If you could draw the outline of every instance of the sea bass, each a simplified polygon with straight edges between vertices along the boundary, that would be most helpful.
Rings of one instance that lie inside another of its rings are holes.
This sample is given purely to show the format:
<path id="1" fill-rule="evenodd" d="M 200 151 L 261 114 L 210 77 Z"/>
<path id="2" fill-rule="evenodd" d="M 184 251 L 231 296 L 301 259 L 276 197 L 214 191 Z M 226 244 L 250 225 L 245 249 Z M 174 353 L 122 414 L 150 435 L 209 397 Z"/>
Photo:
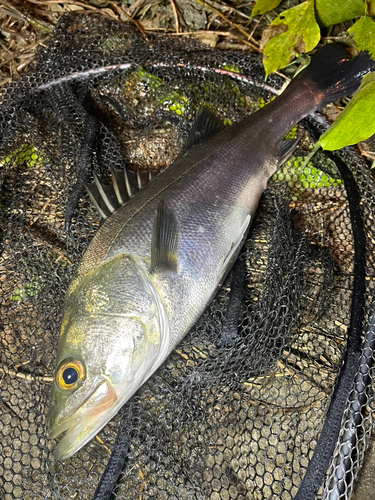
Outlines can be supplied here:
<path id="1" fill-rule="evenodd" d="M 217 291 L 239 252 L 257 208 L 258 203 L 270 177 L 295 146 L 282 141 L 288 131 L 305 116 L 330 102 L 353 92 L 371 63 L 369 56 L 363 53 L 349 61 L 345 60 L 346 53 L 343 47 L 331 44 L 318 51 L 307 68 L 274 101 L 237 124 L 192 147 L 180 155 L 174 163 L 105 220 L 93 239 L 77 269 L 67 292 L 57 353 L 57 363 L 48 417 L 49 434 L 52 439 L 66 432 L 55 452 L 56 459 L 64 461 L 94 437 L 162 363 L 195 323 Z"/>

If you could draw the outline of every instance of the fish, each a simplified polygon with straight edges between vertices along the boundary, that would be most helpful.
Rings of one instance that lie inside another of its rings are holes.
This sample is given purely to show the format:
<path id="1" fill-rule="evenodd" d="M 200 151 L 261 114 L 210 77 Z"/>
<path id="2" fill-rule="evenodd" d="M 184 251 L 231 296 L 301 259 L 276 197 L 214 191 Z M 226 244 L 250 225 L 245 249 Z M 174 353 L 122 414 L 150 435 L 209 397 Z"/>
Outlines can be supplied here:
<path id="1" fill-rule="evenodd" d="M 201 139 L 197 142 L 191 139 L 189 146 L 169 167 L 136 193 L 130 185 L 127 173 L 113 172 L 113 195 L 96 180 L 97 191 L 103 200 L 96 204 L 104 220 L 78 265 L 66 295 L 57 353 L 57 362 L 47 418 L 47 426 L 50 438 L 54 439 L 64 433 L 55 450 L 55 460 L 66 460 L 92 439 L 160 366 L 196 322 L 217 292 L 231 268 L 246 238 L 260 199 L 269 179 L 281 164 L 294 150 L 297 143 L 283 140 L 289 130 L 304 117 L 331 102 L 354 92 L 358 87 L 362 77 L 373 63 L 368 54 L 364 53 L 348 61 L 343 46 L 327 45 L 313 55 L 309 66 L 294 79 L 280 96 L 261 109 L 231 127 L 217 131 L 217 123 L 206 113 L 201 114 L 193 128 L 194 136 Z"/>

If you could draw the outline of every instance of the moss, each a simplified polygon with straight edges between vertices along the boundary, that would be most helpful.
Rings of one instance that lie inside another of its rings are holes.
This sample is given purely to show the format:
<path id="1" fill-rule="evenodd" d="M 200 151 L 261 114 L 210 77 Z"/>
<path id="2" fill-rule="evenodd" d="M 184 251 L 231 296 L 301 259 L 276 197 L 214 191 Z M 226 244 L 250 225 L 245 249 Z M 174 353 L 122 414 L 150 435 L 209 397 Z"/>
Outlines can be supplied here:
<path id="1" fill-rule="evenodd" d="M 308 162 L 304 167 L 305 157 L 290 157 L 288 161 L 284 163 L 282 167 L 270 178 L 274 181 L 279 182 L 287 182 L 292 191 L 296 192 L 305 190 L 309 188 L 313 189 L 338 185 L 342 183 L 342 179 L 337 179 L 327 174 L 322 170 L 315 167 L 312 162 Z"/>
<path id="2" fill-rule="evenodd" d="M 131 47 L 131 43 L 129 34 L 121 32 L 119 32 L 107 38 L 101 43 L 100 47 L 103 52 L 108 53 L 118 50 L 128 51 Z"/>
<path id="3" fill-rule="evenodd" d="M 222 65 L 218 68 L 228 71 L 230 71 L 231 72 L 240 74 L 241 72 L 240 68 L 236 66 L 232 65 L 228 63 Z"/>
<path id="4" fill-rule="evenodd" d="M 139 67 L 127 77 L 123 85 L 124 99 L 133 106 L 137 106 L 140 113 L 149 116 L 159 107 L 164 110 L 186 118 L 190 120 L 189 110 L 198 112 L 203 108 L 213 111 L 216 117 L 223 120 L 225 125 L 232 125 L 234 116 L 228 116 L 228 111 L 231 107 L 244 108 L 251 110 L 257 109 L 258 105 L 247 95 L 242 93 L 240 88 L 235 82 L 228 80 L 223 83 L 218 84 L 208 80 L 194 84 L 190 84 L 178 89 L 171 87 L 170 82 L 165 82 L 160 78 L 149 73 L 144 68 Z M 239 69 L 224 64 L 223 68 L 232 71 Z"/>
<path id="5" fill-rule="evenodd" d="M 37 295 L 44 285 L 44 281 L 41 277 L 37 278 L 33 277 L 31 282 L 27 283 L 25 287 L 16 290 L 10 295 L 9 300 L 12 301 L 19 301 L 27 299 Z"/>
<path id="6" fill-rule="evenodd" d="M 168 93 L 160 98 L 158 104 L 162 105 L 163 109 L 170 111 L 180 116 L 185 114 L 187 109 L 190 104 L 190 100 L 184 95 L 182 90 L 178 89 L 179 90 L 174 90 Z"/>
<path id="7" fill-rule="evenodd" d="M 0 160 L 0 166 L 7 164 L 25 164 L 29 168 L 34 168 L 39 167 L 50 160 L 41 152 L 38 152 L 36 148 L 32 145 L 27 143 L 22 145 L 18 148 L 12 152 L 2 160 Z"/>
<path id="8" fill-rule="evenodd" d="M 131 94 L 141 92 L 151 92 L 159 90 L 164 84 L 163 80 L 158 77 L 147 72 L 141 67 L 139 67 L 132 73 L 129 76 L 126 80 L 124 85 L 124 89 L 125 95 L 130 92 Z"/>
<path id="9" fill-rule="evenodd" d="M 293 140 L 297 137 L 296 136 L 298 125 L 295 125 L 288 133 L 285 137 L 285 139 L 292 140 Z"/>

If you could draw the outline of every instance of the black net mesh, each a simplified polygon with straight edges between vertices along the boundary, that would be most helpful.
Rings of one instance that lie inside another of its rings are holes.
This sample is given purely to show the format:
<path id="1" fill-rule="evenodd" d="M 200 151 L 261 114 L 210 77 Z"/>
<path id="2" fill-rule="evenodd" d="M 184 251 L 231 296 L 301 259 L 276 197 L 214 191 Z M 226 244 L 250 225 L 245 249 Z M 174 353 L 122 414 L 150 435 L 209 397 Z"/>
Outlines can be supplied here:
<path id="1" fill-rule="evenodd" d="M 73 272 L 99 225 L 99 219 L 83 189 L 84 182 L 92 180 L 94 170 L 104 182 L 109 180 L 111 168 L 147 168 L 155 171 L 170 164 L 181 150 L 196 116 L 203 107 L 212 111 L 228 126 L 264 105 L 271 96 L 264 83 L 260 60 L 252 54 L 212 51 L 192 42 L 163 37 L 145 38 L 132 27 L 96 16 L 64 15 L 48 45 L 39 51 L 33 69 L 2 91 L 0 114 L 0 329 L 1 341 L 0 382 L 0 490 L 4 499 L 92 499 L 111 453 L 120 422 L 126 429 L 128 457 L 114 491 L 114 499 L 293 499 L 305 474 L 320 435 L 345 348 L 351 313 L 354 260 L 354 239 L 346 189 L 335 161 L 319 152 L 305 167 L 302 160 L 322 125 L 312 119 L 291 133 L 304 137 L 295 155 L 276 173 L 262 199 L 247 242 L 240 257 L 245 274 L 238 332 L 225 339 L 226 309 L 233 290 L 231 275 L 197 324 L 157 372 L 94 439 L 64 463 L 52 460 L 55 443 L 46 436 L 45 421 L 53 375 L 64 296 Z M 349 498 L 371 432 L 373 405 L 371 390 L 374 316 L 373 307 L 374 180 L 353 151 L 348 150 L 340 157 L 349 166 L 359 190 L 366 242 L 366 279 L 365 320 L 362 326 L 363 349 L 334 456 L 316 498 Z M 93 106 L 101 119 L 95 126 L 88 162 L 80 162 L 85 127 L 89 120 L 87 106 Z M 279 87 L 277 79 L 267 85 Z"/>

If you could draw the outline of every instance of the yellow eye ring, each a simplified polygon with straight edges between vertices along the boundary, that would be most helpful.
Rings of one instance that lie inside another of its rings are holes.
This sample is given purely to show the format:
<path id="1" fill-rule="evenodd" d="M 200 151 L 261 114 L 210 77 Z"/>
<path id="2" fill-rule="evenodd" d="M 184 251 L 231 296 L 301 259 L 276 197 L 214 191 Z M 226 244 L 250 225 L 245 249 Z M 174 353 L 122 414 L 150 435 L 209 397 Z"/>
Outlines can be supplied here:
<path id="1" fill-rule="evenodd" d="M 68 390 L 73 390 L 77 388 L 85 378 L 85 369 L 82 363 L 75 359 L 71 358 L 66 358 L 60 365 L 57 370 L 55 378 L 57 386 L 61 389 Z"/>

